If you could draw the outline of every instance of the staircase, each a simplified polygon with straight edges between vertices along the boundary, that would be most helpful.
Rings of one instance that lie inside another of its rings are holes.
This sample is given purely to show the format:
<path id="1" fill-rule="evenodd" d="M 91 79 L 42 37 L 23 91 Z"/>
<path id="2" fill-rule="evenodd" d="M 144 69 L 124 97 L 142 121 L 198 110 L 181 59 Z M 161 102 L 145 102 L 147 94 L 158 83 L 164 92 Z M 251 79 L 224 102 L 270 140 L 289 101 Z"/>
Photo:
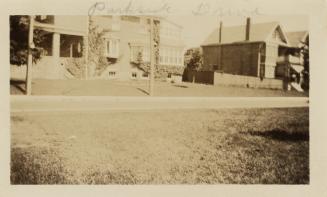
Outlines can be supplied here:
<path id="1" fill-rule="evenodd" d="M 299 92 L 303 92 L 305 90 L 302 89 L 300 84 L 293 82 L 291 84 L 291 88 Z"/>

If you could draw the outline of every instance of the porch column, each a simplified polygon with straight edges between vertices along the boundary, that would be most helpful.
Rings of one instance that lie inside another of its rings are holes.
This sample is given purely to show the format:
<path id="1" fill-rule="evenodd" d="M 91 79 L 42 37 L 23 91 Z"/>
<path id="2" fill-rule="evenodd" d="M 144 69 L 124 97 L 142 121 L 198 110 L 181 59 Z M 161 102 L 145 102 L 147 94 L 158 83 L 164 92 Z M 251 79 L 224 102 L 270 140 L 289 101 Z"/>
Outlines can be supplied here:
<path id="1" fill-rule="evenodd" d="M 60 34 L 56 32 L 53 35 L 52 45 L 52 49 L 53 59 L 54 66 L 59 66 L 60 64 Z"/>
<path id="2" fill-rule="evenodd" d="M 88 62 L 88 49 L 89 51 L 88 46 L 88 36 L 84 36 L 83 39 L 83 54 L 85 62 L 85 79 L 88 79 L 89 75 Z"/>

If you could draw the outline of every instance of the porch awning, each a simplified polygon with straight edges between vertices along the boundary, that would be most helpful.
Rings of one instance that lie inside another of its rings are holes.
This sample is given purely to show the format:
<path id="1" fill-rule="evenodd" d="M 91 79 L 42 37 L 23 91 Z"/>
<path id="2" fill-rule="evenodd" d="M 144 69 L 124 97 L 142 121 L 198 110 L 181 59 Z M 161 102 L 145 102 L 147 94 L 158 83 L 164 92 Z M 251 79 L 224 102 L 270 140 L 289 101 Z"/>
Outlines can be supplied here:
<path id="1" fill-rule="evenodd" d="M 301 73 L 304 69 L 304 67 L 300 65 L 291 65 L 291 68 L 298 73 Z"/>

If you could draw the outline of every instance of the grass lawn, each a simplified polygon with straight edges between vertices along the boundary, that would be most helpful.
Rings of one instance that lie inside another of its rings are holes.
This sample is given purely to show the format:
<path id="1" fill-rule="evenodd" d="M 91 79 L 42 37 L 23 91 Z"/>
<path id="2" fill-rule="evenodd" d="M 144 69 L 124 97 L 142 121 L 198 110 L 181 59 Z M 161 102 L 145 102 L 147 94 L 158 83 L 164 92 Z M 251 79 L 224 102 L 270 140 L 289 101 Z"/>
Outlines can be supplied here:
<path id="1" fill-rule="evenodd" d="M 100 80 L 91 80 L 87 81 L 83 80 L 54 80 L 34 79 L 32 85 L 32 95 L 56 95 L 79 96 L 147 96 L 149 87 L 148 81 L 122 81 Z M 190 83 L 172 84 L 172 83 L 156 81 L 155 88 L 154 96 L 189 96 L 224 97 L 261 97 L 268 96 L 266 97 L 295 96 L 308 96 L 308 93 L 301 93 L 294 91 L 287 91 L 267 89 L 258 89 L 238 87 L 231 87 L 215 85 L 194 84 Z M 11 94 L 23 94 L 24 90 L 24 83 L 17 81 L 12 81 L 10 89 Z"/>
<path id="2" fill-rule="evenodd" d="M 309 108 L 289 108 L 287 109 L 230 109 L 208 110 L 127 111 L 103 112 L 42 112 L 11 114 L 11 184 L 208 184 L 231 183 L 266 184 L 309 184 Z"/>

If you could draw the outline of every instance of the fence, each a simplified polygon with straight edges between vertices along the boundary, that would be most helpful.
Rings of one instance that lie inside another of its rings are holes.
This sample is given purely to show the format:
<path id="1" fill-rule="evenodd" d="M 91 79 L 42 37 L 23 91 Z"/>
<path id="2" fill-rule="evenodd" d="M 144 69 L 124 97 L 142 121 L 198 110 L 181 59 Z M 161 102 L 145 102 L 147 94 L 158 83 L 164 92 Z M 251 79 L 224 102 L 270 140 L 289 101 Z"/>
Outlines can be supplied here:
<path id="1" fill-rule="evenodd" d="M 279 89 L 284 89 L 284 84 L 283 80 L 279 79 L 277 79 L 263 78 L 262 80 L 258 77 L 247 76 L 222 73 L 210 71 L 201 71 L 187 70 L 187 68 L 184 72 L 183 76 L 183 80 L 184 82 L 188 82 L 208 84 L 216 85 L 233 86 L 253 88 Z"/>
<path id="2" fill-rule="evenodd" d="M 185 82 L 201 83 L 204 84 L 214 84 L 214 72 L 210 71 L 197 71 L 186 69 L 185 68 L 182 79 Z"/>

